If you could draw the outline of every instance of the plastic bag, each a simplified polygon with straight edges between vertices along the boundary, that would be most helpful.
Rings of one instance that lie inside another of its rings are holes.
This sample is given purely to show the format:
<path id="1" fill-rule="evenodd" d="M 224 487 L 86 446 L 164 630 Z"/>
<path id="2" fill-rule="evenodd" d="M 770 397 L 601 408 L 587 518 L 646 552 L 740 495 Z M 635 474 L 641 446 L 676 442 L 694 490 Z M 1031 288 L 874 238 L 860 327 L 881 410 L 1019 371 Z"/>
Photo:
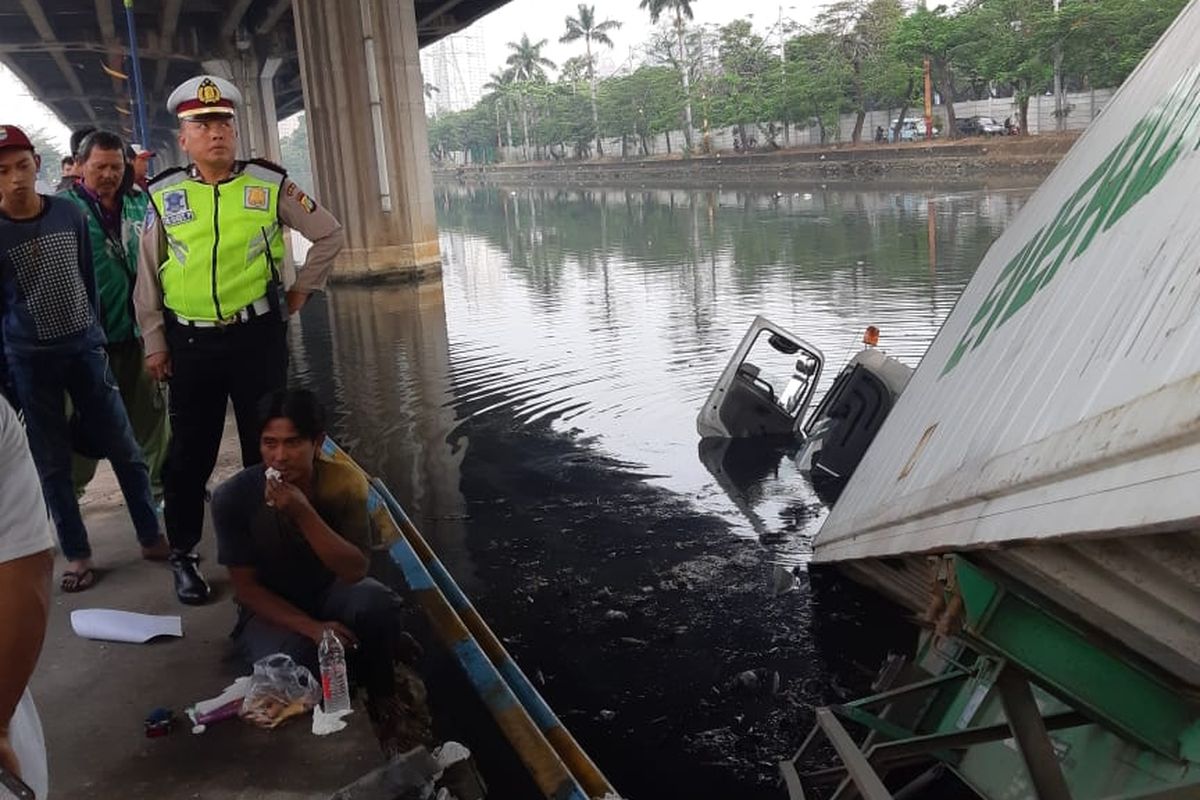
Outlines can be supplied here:
<path id="1" fill-rule="evenodd" d="M 248 722 L 264 728 L 274 728 L 287 719 L 307 712 L 321 700 L 320 684 L 306 667 L 295 663 L 291 657 L 281 653 L 265 657 L 255 663 L 249 689 L 242 705 L 240 716 Z"/>

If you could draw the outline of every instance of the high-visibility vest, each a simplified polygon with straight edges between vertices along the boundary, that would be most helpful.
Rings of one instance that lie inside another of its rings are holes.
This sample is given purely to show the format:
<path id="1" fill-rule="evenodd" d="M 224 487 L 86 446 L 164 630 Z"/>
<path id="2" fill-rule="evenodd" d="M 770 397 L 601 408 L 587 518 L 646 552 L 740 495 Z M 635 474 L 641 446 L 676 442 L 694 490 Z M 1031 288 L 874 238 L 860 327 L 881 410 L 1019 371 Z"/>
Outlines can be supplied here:
<path id="1" fill-rule="evenodd" d="M 159 268 L 165 307 L 186 320 L 215 321 L 227 318 L 266 295 L 270 278 L 277 277 L 284 258 L 282 227 L 278 217 L 278 199 L 286 173 L 261 161 L 239 163 L 240 170 L 232 178 L 214 185 L 195 179 L 183 168 L 165 172 L 150 183 L 150 194 L 166 235 L 167 259 Z"/>

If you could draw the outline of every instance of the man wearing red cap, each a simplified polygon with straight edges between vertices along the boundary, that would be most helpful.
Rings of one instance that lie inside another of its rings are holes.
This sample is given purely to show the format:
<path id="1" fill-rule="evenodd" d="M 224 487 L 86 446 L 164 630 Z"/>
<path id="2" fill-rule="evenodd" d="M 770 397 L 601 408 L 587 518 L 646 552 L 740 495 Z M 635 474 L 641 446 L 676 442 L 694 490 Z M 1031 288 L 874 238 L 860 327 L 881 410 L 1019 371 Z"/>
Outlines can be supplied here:
<path id="1" fill-rule="evenodd" d="M 105 335 L 101 326 L 91 248 L 83 216 L 70 200 L 37 194 L 35 183 L 40 160 L 24 131 L 4 124 L 0 129 L 0 330 L 12 395 L 24 412 L 29 443 L 68 567 L 59 584 L 65 592 L 81 591 L 94 583 L 89 542 L 74 492 L 71 474 L 72 449 L 82 438 L 96 454 L 111 460 L 146 558 L 166 557 L 166 543 L 160 533 L 151 496 L 149 474 L 104 353 Z M 74 432 L 68 420 L 65 400 L 69 396 L 80 421 Z"/>
<path id="2" fill-rule="evenodd" d="M 150 160 L 156 156 L 155 152 L 137 144 L 132 144 L 130 148 L 132 152 L 131 164 L 133 169 L 134 184 L 144 192 L 148 192 L 148 173 Z"/>

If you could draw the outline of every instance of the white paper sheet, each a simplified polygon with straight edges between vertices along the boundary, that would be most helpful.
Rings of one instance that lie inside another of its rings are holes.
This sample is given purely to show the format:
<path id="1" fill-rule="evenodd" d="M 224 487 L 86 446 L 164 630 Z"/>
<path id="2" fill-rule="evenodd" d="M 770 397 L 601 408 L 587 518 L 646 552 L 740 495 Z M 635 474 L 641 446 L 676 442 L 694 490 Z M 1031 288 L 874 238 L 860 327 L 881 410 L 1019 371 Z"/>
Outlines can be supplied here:
<path id="1" fill-rule="evenodd" d="M 82 638 L 131 643 L 144 643 L 160 636 L 183 637 L 181 616 L 149 615 L 109 609 L 80 609 L 71 612 L 71 622 L 74 632 Z"/>

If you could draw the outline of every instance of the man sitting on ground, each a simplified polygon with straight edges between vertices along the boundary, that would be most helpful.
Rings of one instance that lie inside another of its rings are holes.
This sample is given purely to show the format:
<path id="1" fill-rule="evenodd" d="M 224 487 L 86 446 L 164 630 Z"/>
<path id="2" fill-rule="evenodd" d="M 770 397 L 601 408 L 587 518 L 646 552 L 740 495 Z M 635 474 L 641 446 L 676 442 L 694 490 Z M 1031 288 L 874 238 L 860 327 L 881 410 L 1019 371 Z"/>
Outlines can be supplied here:
<path id="1" fill-rule="evenodd" d="M 283 652 L 318 675 L 317 647 L 326 629 L 331 629 L 344 644 L 352 678 L 367 689 L 369 712 L 385 752 L 396 753 L 429 742 L 428 713 L 424 708 L 423 685 L 401 662 L 415 655 L 416 643 L 401 629 L 402 602 L 395 592 L 367 576 L 371 538 L 367 480 L 353 467 L 321 457 L 325 419 L 319 403 L 310 391 L 292 390 L 270 393 L 260 404 L 259 442 L 263 463 L 248 467 L 219 486 L 212 497 L 212 516 L 218 542 L 218 561 L 228 568 L 240 612 L 233 635 L 243 656 L 251 663 L 269 655 Z"/>

